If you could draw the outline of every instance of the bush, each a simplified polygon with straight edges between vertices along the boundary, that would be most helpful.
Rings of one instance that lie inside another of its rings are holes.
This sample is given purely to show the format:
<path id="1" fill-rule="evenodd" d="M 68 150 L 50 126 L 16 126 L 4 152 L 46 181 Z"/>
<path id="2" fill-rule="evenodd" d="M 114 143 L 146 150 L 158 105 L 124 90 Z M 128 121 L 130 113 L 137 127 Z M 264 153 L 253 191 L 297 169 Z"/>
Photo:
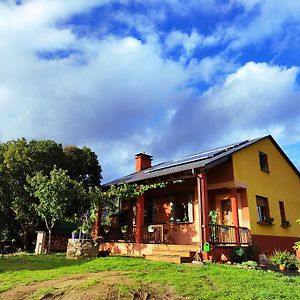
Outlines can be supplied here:
<path id="1" fill-rule="evenodd" d="M 241 262 L 243 263 L 241 265 L 244 267 L 248 268 L 253 269 L 257 268 L 257 262 L 250 260 L 248 261 Z"/>
<path id="2" fill-rule="evenodd" d="M 252 244 L 251 246 L 245 247 L 237 246 L 232 248 L 231 255 L 230 253 L 230 258 L 231 262 L 238 263 L 240 263 L 245 262 L 250 260 L 254 260 L 255 256 L 255 248 Z"/>
<path id="3" fill-rule="evenodd" d="M 271 263 L 275 265 L 282 265 L 286 267 L 288 269 L 296 269 L 297 267 L 297 261 L 295 256 L 293 253 L 286 251 L 288 250 L 281 251 L 275 250 L 273 254 L 270 258 Z"/>

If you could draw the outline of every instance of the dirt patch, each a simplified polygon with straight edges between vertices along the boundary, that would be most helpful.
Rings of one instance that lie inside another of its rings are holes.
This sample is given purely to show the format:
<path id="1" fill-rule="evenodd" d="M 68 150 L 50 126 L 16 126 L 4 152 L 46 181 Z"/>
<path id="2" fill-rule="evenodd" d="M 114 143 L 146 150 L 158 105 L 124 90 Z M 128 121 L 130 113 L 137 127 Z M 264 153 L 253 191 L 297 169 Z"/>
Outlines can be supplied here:
<path id="1" fill-rule="evenodd" d="M 7 300 L 21 300 L 25 299 L 32 300 L 81 300 L 85 299 L 106 300 L 133 299 L 131 300 L 183 300 L 184 298 L 175 294 L 173 290 L 166 287 L 161 287 L 153 285 L 139 285 L 127 276 L 126 272 L 101 272 L 99 273 L 88 273 L 62 277 L 58 279 L 35 283 L 28 286 L 20 286 L 16 288 L 0 294 L 0 299 Z"/>

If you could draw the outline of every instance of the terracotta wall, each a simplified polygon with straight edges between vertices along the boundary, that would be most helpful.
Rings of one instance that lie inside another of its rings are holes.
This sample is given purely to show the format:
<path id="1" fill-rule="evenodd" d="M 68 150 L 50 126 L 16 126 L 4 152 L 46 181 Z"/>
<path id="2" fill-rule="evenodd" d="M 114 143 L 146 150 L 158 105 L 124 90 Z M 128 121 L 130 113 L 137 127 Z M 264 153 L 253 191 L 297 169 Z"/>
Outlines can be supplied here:
<path id="1" fill-rule="evenodd" d="M 232 162 L 230 161 L 224 163 L 209 170 L 207 177 L 208 184 L 220 183 L 221 182 L 226 182 L 234 180 L 233 169 Z"/>
<path id="2" fill-rule="evenodd" d="M 284 251 L 284 250 L 293 251 L 292 247 L 297 240 L 299 240 L 299 238 L 293 237 L 273 236 L 265 235 L 252 235 L 253 244 L 257 247 L 258 253 L 264 253 L 268 255 L 273 254 L 271 253 L 275 250 L 279 250 Z"/>

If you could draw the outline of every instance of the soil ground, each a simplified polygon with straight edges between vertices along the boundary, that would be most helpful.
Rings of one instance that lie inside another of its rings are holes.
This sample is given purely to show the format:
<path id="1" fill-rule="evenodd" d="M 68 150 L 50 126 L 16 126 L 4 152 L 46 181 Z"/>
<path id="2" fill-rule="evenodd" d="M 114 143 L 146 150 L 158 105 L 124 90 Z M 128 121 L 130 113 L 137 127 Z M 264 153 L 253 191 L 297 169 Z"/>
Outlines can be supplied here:
<path id="1" fill-rule="evenodd" d="M 99 273 L 88 273 L 62 277 L 58 279 L 35 283 L 27 286 L 19 286 L 1 294 L 0 299 L 7 300 L 21 300 L 25 299 L 32 300 L 42 299 L 47 300 L 79 300 L 83 299 L 116 300 L 122 299 L 145 300 L 183 300 L 184 298 L 175 294 L 172 288 L 160 287 L 153 285 L 136 286 L 138 285 L 124 273 L 120 272 L 103 272 Z"/>

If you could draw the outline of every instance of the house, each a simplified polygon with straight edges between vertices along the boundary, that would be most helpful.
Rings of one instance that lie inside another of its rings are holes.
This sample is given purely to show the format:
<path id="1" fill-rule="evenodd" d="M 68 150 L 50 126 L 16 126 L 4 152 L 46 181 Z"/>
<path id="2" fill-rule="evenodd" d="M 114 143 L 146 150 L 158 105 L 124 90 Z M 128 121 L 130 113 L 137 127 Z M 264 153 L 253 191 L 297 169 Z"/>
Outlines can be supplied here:
<path id="1" fill-rule="evenodd" d="M 299 225 L 295 222 L 300 216 L 300 173 L 270 134 L 264 137 L 237 143 L 152 166 L 152 156 L 142 153 L 135 155 L 136 165 L 136 172 L 108 183 L 106 185 L 117 185 L 123 182 L 140 184 L 144 183 L 169 182 L 165 188 L 150 190 L 133 200 L 125 200 L 120 204 L 122 209 L 115 216 L 115 227 L 107 230 L 102 226 L 101 231 L 105 242 L 102 247 L 116 254 L 137 255 L 155 259 L 168 255 L 171 261 L 188 261 L 196 253 L 200 253 L 204 259 L 220 259 L 222 254 L 228 255 L 233 246 L 247 246 L 255 244 L 259 253 L 269 254 L 275 249 L 292 250 L 292 246 L 299 236 Z M 124 232 L 119 231 L 122 225 L 126 225 Z"/>

